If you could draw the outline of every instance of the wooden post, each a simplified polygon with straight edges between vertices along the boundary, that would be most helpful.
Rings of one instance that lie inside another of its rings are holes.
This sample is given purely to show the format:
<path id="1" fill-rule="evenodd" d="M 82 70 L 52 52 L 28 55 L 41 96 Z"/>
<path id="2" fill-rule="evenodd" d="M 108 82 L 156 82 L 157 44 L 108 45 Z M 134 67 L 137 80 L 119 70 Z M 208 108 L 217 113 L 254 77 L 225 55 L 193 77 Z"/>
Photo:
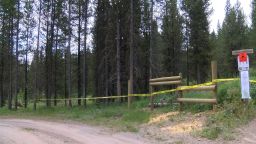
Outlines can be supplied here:
<path id="1" fill-rule="evenodd" d="M 214 83 L 216 86 L 216 88 L 214 90 L 214 98 L 216 98 L 217 100 L 217 83 L 215 83 L 214 80 L 218 79 L 217 78 L 217 61 L 213 61 L 211 62 L 212 76 L 212 82 L 214 82 Z"/>
<path id="2" fill-rule="evenodd" d="M 131 82 L 132 81 L 128 80 L 128 109 L 130 109 L 131 103 L 131 98 L 130 94 L 132 94 L 131 89 Z"/>
<path id="3" fill-rule="evenodd" d="M 211 64 L 212 76 L 212 80 L 213 82 L 216 78 L 217 80 L 217 61 L 212 61 Z"/>
<path id="4" fill-rule="evenodd" d="M 154 86 L 150 85 L 149 90 L 150 96 L 151 94 L 150 98 L 150 102 L 151 106 L 150 104 L 151 110 L 151 112 L 154 108 L 154 96 L 152 95 L 153 91 L 153 87 Z"/>
<path id="5" fill-rule="evenodd" d="M 214 80 L 218 79 L 217 78 L 217 61 L 212 61 L 211 63 L 212 77 L 212 83 L 213 81 L 215 85 L 216 85 L 215 89 L 213 91 L 213 96 L 216 100 L 217 102 L 217 83 L 214 82 Z M 216 109 L 216 105 L 214 103 L 213 108 L 214 111 Z"/>
<path id="6" fill-rule="evenodd" d="M 180 89 L 178 92 L 178 97 L 181 98 L 183 97 L 183 93 Z M 180 111 L 183 111 L 183 102 L 180 102 Z"/>
<path id="7" fill-rule="evenodd" d="M 179 73 L 180 80 L 182 80 L 182 73 Z"/>

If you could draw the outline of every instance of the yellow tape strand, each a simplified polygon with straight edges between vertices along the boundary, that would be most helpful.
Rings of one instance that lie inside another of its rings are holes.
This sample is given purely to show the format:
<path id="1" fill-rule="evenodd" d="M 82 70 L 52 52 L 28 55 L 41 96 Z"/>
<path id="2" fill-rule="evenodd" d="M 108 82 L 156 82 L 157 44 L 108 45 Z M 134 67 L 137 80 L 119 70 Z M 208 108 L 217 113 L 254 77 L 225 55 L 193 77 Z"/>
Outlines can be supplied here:
<path id="1" fill-rule="evenodd" d="M 82 98 L 69 98 L 65 99 L 67 98 L 59 99 L 40 99 L 38 100 L 42 101 L 53 100 L 51 101 L 55 100 L 59 101 L 64 100 L 89 100 L 104 99 L 108 99 L 121 98 L 129 97 L 126 95 L 124 96 L 110 96 L 100 97 L 96 97 Z"/>
<path id="2" fill-rule="evenodd" d="M 256 80 L 250 80 L 251 83 L 256 83 Z"/>
<path id="3" fill-rule="evenodd" d="M 51 101 L 55 100 L 59 101 L 66 100 L 89 100 L 106 99 L 114 99 L 119 98 L 136 97 L 146 97 L 153 96 L 157 95 L 170 93 L 182 90 L 194 89 L 203 86 L 209 86 L 218 83 L 222 82 L 235 81 L 240 79 L 238 78 L 230 78 L 226 79 L 217 79 L 212 82 L 202 83 L 204 84 L 199 84 L 191 86 L 182 86 L 175 89 L 166 90 L 162 91 L 155 92 L 151 94 L 132 94 L 120 96 L 110 96 L 98 97 L 82 98 L 72 98 L 64 99 L 66 98 L 60 99 L 39 99 L 39 101 L 44 101 L 51 100 Z M 250 80 L 251 83 L 256 83 L 256 80 Z"/>

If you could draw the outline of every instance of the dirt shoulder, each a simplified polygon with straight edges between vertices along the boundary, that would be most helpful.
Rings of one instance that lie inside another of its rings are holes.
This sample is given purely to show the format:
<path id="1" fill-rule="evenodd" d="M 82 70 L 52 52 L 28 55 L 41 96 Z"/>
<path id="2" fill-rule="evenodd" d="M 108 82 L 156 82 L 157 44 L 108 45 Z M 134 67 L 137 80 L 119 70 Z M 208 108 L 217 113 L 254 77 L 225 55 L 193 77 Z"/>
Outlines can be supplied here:
<path id="1" fill-rule="evenodd" d="M 204 128 L 205 128 L 205 124 L 208 116 L 212 114 L 212 112 L 207 112 L 195 114 L 174 112 L 171 112 L 159 115 L 151 119 L 150 122 L 141 126 L 140 133 L 145 137 L 149 139 L 153 139 L 152 138 L 160 144 L 217 144 L 256 144 L 256 119 L 251 122 L 247 125 L 236 129 L 234 134 L 234 138 L 231 140 L 225 140 L 221 138 L 215 140 L 211 140 L 198 136 L 198 132 Z"/>
<path id="2" fill-rule="evenodd" d="M 143 125 L 141 128 L 140 132 L 144 134 L 144 136 L 148 138 L 153 137 L 157 140 L 159 144 L 170 144 L 174 143 L 174 144 L 178 143 L 193 144 L 197 143 L 198 144 L 211 144 L 219 143 L 219 141 L 213 141 L 206 139 L 200 138 L 196 136 L 194 136 L 194 132 L 197 131 L 202 130 L 205 124 L 206 118 L 206 114 L 204 113 L 200 113 L 195 115 L 188 113 L 173 112 L 169 112 L 169 113 L 162 114 L 155 117 L 151 119 L 149 123 Z"/>
<path id="3" fill-rule="evenodd" d="M 238 144 L 256 144 L 256 119 L 255 119 L 252 121 L 247 125 L 243 127 L 237 129 L 237 137 L 235 142 Z"/>

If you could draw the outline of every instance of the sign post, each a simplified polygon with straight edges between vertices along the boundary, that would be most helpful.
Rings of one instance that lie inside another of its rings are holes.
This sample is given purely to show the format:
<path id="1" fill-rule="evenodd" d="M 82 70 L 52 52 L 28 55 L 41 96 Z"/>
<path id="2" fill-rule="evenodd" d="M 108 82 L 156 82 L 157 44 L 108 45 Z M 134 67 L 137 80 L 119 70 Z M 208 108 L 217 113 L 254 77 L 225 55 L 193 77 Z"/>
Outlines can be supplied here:
<path id="1" fill-rule="evenodd" d="M 247 100 L 251 99 L 250 94 L 250 90 L 249 73 L 249 58 L 248 54 L 249 54 L 253 53 L 253 49 L 246 49 L 248 50 L 244 50 L 232 51 L 232 55 L 238 55 L 237 58 L 238 65 L 238 69 L 240 73 L 241 90 L 242 98 L 243 101 L 249 101 Z"/>

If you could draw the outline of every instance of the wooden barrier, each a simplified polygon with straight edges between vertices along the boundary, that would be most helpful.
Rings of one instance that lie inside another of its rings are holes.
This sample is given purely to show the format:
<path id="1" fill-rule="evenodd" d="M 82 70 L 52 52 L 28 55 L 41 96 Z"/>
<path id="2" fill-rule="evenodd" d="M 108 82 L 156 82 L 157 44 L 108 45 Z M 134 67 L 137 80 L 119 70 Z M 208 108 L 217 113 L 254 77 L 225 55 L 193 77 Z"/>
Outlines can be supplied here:
<path id="1" fill-rule="evenodd" d="M 202 86 L 197 88 L 191 89 L 180 90 L 176 93 L 178 93 L 177 103 L 178 101 L 180 104 L 180 110 L 183 110 L 183 104 L 186 103 L 206 103 L 213 104 L 213 107 L 216 103 L 217 105 L 217 83 L 212 84 L 214 85 L 206 86 Z M 194 98 L 183 98 L 183 92 L 187 91 L 185 92 L 198 91 L 209 91 L 213 93 L 213 97 L 210 99 Z M 212 73 L 212 80 L 213 82 L 216 78 L 217 80 L 217 63 L 216 61 L 212 61 L 211 63 Z M 178 87 L 181 88 L 183 87 Z"/>
<path id="2" fill-rule="evenodd" d="M 179 81 L 166 81 L 162 82 L 151 82 L 150 85 L 153 86 L 158 86 L 161 85 L 159 86 L 164 85 L 171 85 L 180 84 L 183 82 Z"/>
<path id="3" fill-rule="evenodd" d="M 155 105 L 154 104 L 154 96 L 152 94 L 154 91 L 154 87 L 157 86 L 163 86 L 168 85 L 172 86 L 170 85 L 180 86 L 182 82 L 182 75 L 180 72 L 179 76 L 168 77 L 164 77 L 152 79 L 149 80 L 149 87 L 150 85 L 149 90 L 151 95 L 150 100 L 150 104 L 151 110 L 153 110 Z"/>
<path id="4" fill-rule="evenodd" d="M 150 82 L 156 82 L 165 81 L 169 81 L 180 80 L 181 78 L 181 76 L 174 76 L 172 77 L 164 77 L 160 78 L 150 79 Z"/>
<path id="5" fill-rule="evenodd" d="M 178 95 L 177 102 L 181 103 L 180 104 L 180 110 L 183 110 L 183 103 L 203 103 L 216 104 L 217 102 L 217 87 L 216 85 L 213 85 L 209 86 L 202 86 L 194 89 L 186 90 L 180 90 L 178 91 Z M 213 92 L 213 98 L 209 99 L 203 98 L 183 98 L 183 92 L 187 91 L 185 92 L 198 91 L 208 91 Z"/>

